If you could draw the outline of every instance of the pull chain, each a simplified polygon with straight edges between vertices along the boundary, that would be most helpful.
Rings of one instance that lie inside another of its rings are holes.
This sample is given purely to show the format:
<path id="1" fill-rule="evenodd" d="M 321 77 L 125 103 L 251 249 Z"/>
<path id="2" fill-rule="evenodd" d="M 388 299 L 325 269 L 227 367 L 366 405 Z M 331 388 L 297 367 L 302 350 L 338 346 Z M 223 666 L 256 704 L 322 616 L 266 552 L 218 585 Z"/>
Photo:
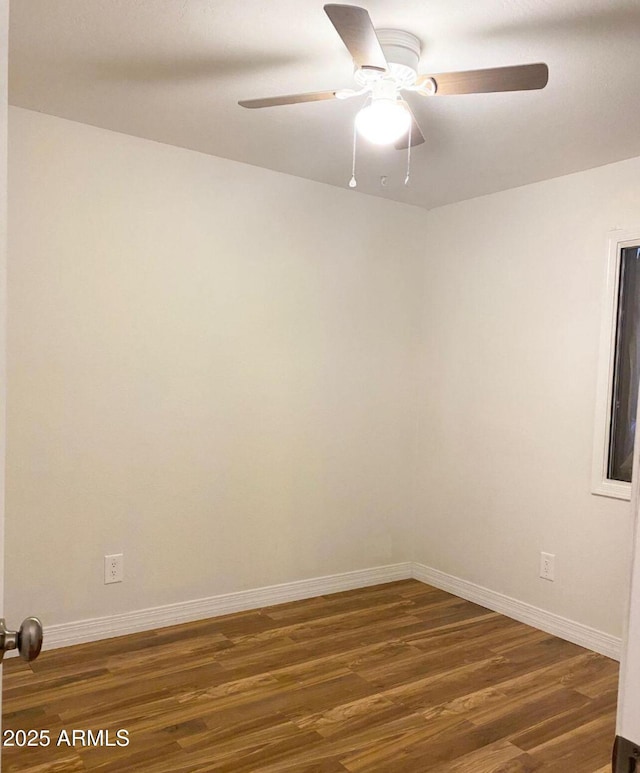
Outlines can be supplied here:
<path id="1" fill-rule="evenodd" d="M 356 127 L 354 121 L 353 135 L 352 158 L 352 175 L 350 180 L 348 184 L 351 189 L 356 188 L 357 184 L 355 175 L 356 171 L 356 154 L 357 132 Z"/>
<path id="2" fill-rule="evenodd" d="M 410 183 L 410 169 L 411 151 L 412 129 L 413 119 L 409 127 L 408 139 L 407 156 L 407 169 L 404 184 L 406 186 Z"/>

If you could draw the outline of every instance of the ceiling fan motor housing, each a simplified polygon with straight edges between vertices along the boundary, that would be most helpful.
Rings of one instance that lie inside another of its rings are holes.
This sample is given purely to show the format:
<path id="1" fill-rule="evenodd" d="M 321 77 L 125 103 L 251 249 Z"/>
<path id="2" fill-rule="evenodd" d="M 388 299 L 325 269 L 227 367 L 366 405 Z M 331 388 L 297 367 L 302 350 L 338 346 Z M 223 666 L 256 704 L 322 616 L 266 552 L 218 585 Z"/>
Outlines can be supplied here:
<path id="1" fill-rule="evenodd" d="M 360 86 L 365 86 L 382 77 L 392 77 L 400 88 L 415 85 L 421 52 L 421 44 L 417 37 L 406 31 L 390 29 L 377 29 L 376 34 L 389 65 L 389 73 L 383 73 L 379 71 L 364 68 L 356 70 L 355 79 Z"/>

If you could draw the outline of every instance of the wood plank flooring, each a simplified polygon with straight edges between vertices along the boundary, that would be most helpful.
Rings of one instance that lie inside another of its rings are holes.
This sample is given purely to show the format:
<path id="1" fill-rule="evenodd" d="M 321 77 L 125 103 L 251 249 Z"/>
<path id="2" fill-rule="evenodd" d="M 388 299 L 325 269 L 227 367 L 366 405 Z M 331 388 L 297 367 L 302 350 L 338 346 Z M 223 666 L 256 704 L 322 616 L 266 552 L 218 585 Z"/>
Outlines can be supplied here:
<path id="1" fill-rule="evenodd" d="M 618 663 L 411 579 L 100 642 L 46 652 L 30 665 L 13 658 L 4 665 L 4 730 L 49 730 L 53 742 L 46 748 L 3 748 L 3 771 L 74 773 L 78 771 L 144 771 L 151 773 L 546 773 L 604 773 L 608 771 L 615 728 Z M 111 744 L 118 729 L 128 730 L 129 746 L 56 746 L 61 730 L 108 730 Z"/>

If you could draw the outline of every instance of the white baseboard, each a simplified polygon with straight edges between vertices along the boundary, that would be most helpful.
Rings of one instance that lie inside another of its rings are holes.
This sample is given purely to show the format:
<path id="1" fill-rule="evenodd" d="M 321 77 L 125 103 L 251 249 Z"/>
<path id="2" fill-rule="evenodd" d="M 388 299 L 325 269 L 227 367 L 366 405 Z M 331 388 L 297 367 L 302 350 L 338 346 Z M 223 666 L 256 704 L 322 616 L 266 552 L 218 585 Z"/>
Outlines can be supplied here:
<path id="1" fill-rule="evenodd" d="M 47 626 L 44 630 L 44 649 L 47 650 L 114 637 L 227 614 L 348 590 L 411 578 L 412 562 L 405 562 L 396 564 L 292 582 L 145 609 L 103 617 Z"/>
<path id="2" fill-rule="evenodd" d="M 103 617 L 47 626 L 44 631 L 44 649 L 48 650 L 125 635 L 247 610 L 405 579 L 413 578 L 537 628 L 617 660 L 621 652 L 621 640 L 610 635 L 465 580 L 415 562 L 405 562 L 374 568 L 354 571 L 210 597 Z"/>
<path id="3" fill-rule="evenodd" d="M 459 597 L 473 602 L 509 617 L 616 660 L 620 660 L 622 645 L 621 639 L 585 625 L 547 611 L 476 584 L 415 562 L 412 565 L 412 576 L 419 581 L 449 592 Z"/>

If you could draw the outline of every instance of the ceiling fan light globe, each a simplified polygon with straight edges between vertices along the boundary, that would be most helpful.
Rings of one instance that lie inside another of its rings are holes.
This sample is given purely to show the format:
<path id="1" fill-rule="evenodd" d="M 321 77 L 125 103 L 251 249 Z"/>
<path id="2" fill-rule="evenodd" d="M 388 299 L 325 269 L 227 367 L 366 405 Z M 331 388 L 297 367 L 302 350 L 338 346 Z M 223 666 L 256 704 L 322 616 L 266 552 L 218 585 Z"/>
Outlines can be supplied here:
<path id="1" fill-rule="evenodd" d="M 392 99 L 376 99 L 358 112 L 355 121 L 356 128 L 360 135 L 372 143 L 381 145 L 390 144 L 401 138 L 409 129 L 411 122 L 411 116 L 401 103 Z"/>

